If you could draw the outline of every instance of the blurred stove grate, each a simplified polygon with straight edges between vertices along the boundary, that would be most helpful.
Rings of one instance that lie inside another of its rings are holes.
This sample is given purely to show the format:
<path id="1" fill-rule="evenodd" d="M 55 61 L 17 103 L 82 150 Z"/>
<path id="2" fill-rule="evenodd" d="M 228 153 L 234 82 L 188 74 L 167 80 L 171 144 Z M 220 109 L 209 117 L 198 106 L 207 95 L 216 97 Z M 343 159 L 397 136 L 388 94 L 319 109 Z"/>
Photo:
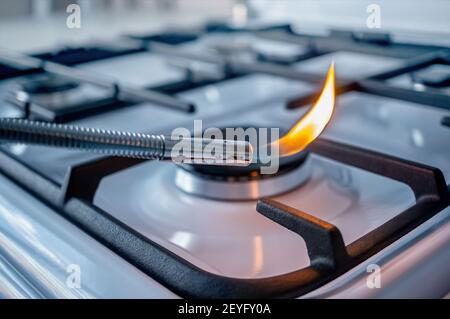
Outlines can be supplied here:
<path id="1" fill-rule="evenodd" d="M 116 108 L 126 106 L 135 103 L 145 101 L 153 103 L 157 103 L 176 110 L 186 112 L 192 112 L 196 109 L 192 104 L 170 95 L 147 89 L 143 89 L 126 86 L 99 77 L 86 71 L 62 64 L 51 62 L 33 57 L 20 56 L 12 56 L 7 54 L 3 56 L 0 55 L 0 60 L 13 61 L 15 65 L 43 70 L 47 75 L 49 83 L 56 78 L 61 82 L 69 80 L 75 84 L 75 88 L 84 83 L 92 85 L 109 91 L 108 97 L 104 98 L 100 98 L 95 101 L 84 101 L 73 105 L 66 102 L 67 106 L 63 107 L 52 108 L 48 105 L 41 105 L 33 99 L 33 92 L 24 92 L 27 97 L 13 103 L 24 109 L 25 115 L 36 119 L 59 122 L 90 115 L 104 111 L 109 111 Z M 32 83 L 26 84 L 26 86 L 31 87 Z M 75 92 L 74 97 L 78 94 Z"/>
<path id="2" fill-rule="evenodd" d="M 385 47 L 380 55 L 400 57 L 405 57 L 404 50 L 408 52 L 408 57 L 414 54 L 420 56 L 407 61 L 405 65 L 354 82 L 340 80 L 338 84 L 344 92 L 348 87 L 355 88 L 355 84 L 367 92 L 426 104 L 449 109 L 450 94 L 433 91 L 417 91 L 392 85 L 389 80 L 399 75 L 413 71 L 417 71 L 422 67 L 440 63 L 449 64 L 449 54 L 434 47 L 399 44 L 383 40 L 391 37 L 385 34 L 359 33 L 347 31 L 335 30 L 330 33 L 331 40 L 338 40 L 338 44 L 323 45 L 324 38 L 316 36 L 306 36 L 294 34 L 290 28 L 285 25 L 278 26 L 247 29 L 243 30 L 264 38 L 275 38 L 280 41 L 304 44 L 311 48 L 310 52 L 289 62 L 275 61 L 260 56 L 254 61 L 230 60 L 219 56 L 201 55 L 193 54 L 183 50 L 183 44 L 187 41 L 163 41 L 172 37 L 181 38 L 187 34 L 190 42 L 195 41 L 201 32 L 194 37 L 192 32 L 169 32 L 145 36 L 129 36 L 142 42 L 138 45 L 129 46 L 105 47 L 67 48 L 54 53 L 40 54 L 34 55 L 41 59 L 72 66 L 77 64 L 139 52 L 148 51 L 198 62 L 198 61 L 215 65 L 223 74 L 214 79 L 197 81 L 192 80 L 196 76 L 190 68 L 186 68 L 187 80 L 179 83 L 171 83 L 152 88 L 155 92 L 160 92 L 168 96 L 187 90 L 251 73 L 263 73 L 292 79 L 318 83 L 323 81 L 322 75 L 302 70 L 294 70 L 291 66 L 294 62 L 303 61 L 336 51 L 343 50 L 375 54 L 380 54 L 379 50 L 380 46 Z M 54 110 L 43 105 L 32 106 L 24 105 L 25 111 L 30 113 L 30 118 L 59 122 L 66 122 L 117 109 L 121 107 L 134 105 L 133 99 L 125 98 L 111 98 L 81 105 L 68 106 Z M 25 68 L 18 73 L 14 73 L 14 69 L 5 69 L 0 77 L 8 77 L 39 72 L 39 64 L 34 67 Z M 288 107 L 305 104 L 305 99 L 291 102 Z M 427 56 L 421 56 L 421 52 L 429 52 Z M 153 44 L 156 42 L 164 44 L 163 46 Z M 366 44 L 361 50 L 361 43 Z M 82 78 L 78 80 L 89 80 Z"/>
<path id="3" fill-rule="evenodd" d="M 450 128 L 450 117 L 446 116 L 448 117 L 445 117 L 441 120 L 441 124 L 445 126 Z"/>
<path id="4" fill-rule="evenodd" d="M 283 24 L 268 25 L 240 26 L 226 22 L 214 22 L 214 21 L 206 24 L 204 28 L 205 32 L 211 33 L 220 32 L 226 33 L 247 32 L 253 32 L 274 31 L 281 31 L 291 33 L 292 29 L 290 24 Z"/>
<path id="5" fill-rule="evenodd" d="M 161 33 L 146 35 L 130 35 L 129 38 L 145 42 L 156 42 L 168 44 L 173 45 L 177 45 L 193 41 L 198 39 L 200 35 L 200 31 L 196 31 L 192 30 L 193 31 L 171 30 L 167 30 Z"/>
<path id="6" fill-rule="evenodd" d="M 429 105 L 445 109 L 450 109 L 450 83 L 447 87 L 447 91 L 438 89 L 435 87 L 428 87 L 421 82 L 418 88 L 414 84 L 405 86 L 396 84 L 396 78 L 406 77 L 410 78 L 422 70 L 434 66 L 439 65 L 450 66 L 450 52 L 444 50 L 422 56 L 409 60 L 404 67 L 361 80 L 358 84 L 364 90 L 370 93 Z M 440 83 L 440 87 L 446 85 L 445 83 Z M 440 81 L 435 79 L 434 81 Z"/>
<path id="7" fill-rule="evenodd" d="M 106 42 L 103 46 L 95 47 L 97 46 L 78 47 L 68 47 L 52 53 L 40 53 L 32 55 L 36 58 L 71 66 L 78 64 L 111 58 L 144 51 L 141 47 L 113 46 L 108 47 Z"/>

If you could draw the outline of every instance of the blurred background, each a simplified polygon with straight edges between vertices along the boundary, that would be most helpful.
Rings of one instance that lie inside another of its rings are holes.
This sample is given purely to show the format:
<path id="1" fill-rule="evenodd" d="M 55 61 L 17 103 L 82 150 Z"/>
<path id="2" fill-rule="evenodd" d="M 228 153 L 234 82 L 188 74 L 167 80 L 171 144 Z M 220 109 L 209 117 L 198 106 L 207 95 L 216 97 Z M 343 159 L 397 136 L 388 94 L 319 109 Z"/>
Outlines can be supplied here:
<path id="1" fill-rule="evenodd" d="M 96 38 L 106 39 L 125 33 L 150 32 L 170 26 L 194 25 L 203 23 L 208 20 L 225 20 L 241 23 L 251 20 L 278 20 L 294 22 L 301 28 L 313 28 L 317 30 L 331 28 L 366 28 L 367 9 L 370 4 L 378 4 L 381 10 L 381 31 L 402 31 L 425 41 L 449 41 L 450 21 L 448 17 L 450 10 L 450 1 L 444 0 L 423 1 L 419 0 L 384 0 L 380 1 L 350 0 L 332 1 L 326 0 L 163 0 L 3 0 L 0 3 L 0 46 L 16 50 L 29 51 L 43 50 L 58 44 Z M 67 5 L 77 3 L 81 6 L 82 24 L 81 29 L 70 29 L 66 27 L 65 21 L 68 15 L 66 11 Z M 442 35 L 438 39 L 429 37 L 426 33 L 430 32 Z"/>

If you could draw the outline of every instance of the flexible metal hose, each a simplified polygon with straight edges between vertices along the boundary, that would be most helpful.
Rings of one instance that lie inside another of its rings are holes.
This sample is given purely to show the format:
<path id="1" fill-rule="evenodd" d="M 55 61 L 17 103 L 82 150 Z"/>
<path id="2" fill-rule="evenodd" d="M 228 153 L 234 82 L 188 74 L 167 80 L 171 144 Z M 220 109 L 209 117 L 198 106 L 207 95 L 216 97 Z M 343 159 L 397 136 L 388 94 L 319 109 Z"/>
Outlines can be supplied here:
<path id="1" fill-rule="evenodd" d="M 169 137 L 165 136 L 132 132 L 125 132 L 83 127 L 72 125 L 59 124 L 14 118 L 0 118 L 0 141 L 16 143 L 34 144 L 75 149 L 99 153 L 111 156 L 118 156 L 144 159 L 167 160 L 172 160 L 178 163 L 195 163 L 234 166 L 246 166 L 253 160 L 253 151 L 250 143 L 242 141 L 185 137 Z M 220 151 L 215 153 L 204 151 L 213 144 Z"/>
<path id="2" fill-rule="evenodd" d="M 0 140 L 7 142 L 27 143 L 84 150 L 114 156 L 121 156 L 146 159 L 165 159 L 165 137 L 162 135 L 154 135 L 130 132 L 124 132 L 92 128 L 88 128 L 77 126 L 25 120 L 12 118 L 0 118 Z"/>

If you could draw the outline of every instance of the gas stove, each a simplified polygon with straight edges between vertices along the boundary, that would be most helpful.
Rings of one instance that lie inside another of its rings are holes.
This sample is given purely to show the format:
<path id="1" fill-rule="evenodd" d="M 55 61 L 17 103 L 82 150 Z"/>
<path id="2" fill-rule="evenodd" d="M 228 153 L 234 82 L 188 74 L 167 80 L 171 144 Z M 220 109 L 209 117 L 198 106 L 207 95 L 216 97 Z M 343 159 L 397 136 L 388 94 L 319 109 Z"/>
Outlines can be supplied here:
<path id="1" fill-rule="evenodd" d="M 202 120 L 203 128 L 278 128 L 283 133 L 304 116 L 320 93 L 329 64 L 334 61 L 336 68 L 336 109 L 323 134 L 303 152 L 281 163 L 276 174 L 262 175 L 253 168 L 188 165 L 88 154 L 73 150 L 17 144 L 3 144 L 0 151 L 0 296 L 5 297 L 115 297 L 188 298 L 371 297 L 444 297 L 450 290 L 450 210 L 449 206 L 450 150 L 447 146 L 450 135 L 450 50 L 445 47 L 395 42 L 387 35 L 334 31 L 325 36 L 296 33 L 288 24 L 236 29 L 225 24 L 211 24 L 199 29 L 124 36 L 114 44 L 61 49 L 29 57 L 0 53 L 0 117 L 23 118 L 95 128 L 157 134 L 181 127 L 193 130 L 195 120 Z M 81 272 L 81 284 L 75 289 L 66 282 L 72 268 Z M 381 286 L 369 285 L 375 268 L 381 277 Z"/>

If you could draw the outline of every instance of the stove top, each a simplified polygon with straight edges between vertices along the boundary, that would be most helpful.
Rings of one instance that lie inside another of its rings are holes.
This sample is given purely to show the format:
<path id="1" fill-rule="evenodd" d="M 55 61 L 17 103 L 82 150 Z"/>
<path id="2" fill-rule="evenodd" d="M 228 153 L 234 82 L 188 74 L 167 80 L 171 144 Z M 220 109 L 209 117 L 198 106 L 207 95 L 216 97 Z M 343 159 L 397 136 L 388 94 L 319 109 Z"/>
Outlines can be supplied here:
<path id="1" fill-rule="evenodd" d="M 124 261 L 133 269 L 123 296 L 138 294 L 155 297 L 297 297 L 322 292 L 340 280 L 350 282 L 347 275 L 427 225 L 437 228 L 448 219 L 450 167 L 449 129 L 450 105 L 450 49 L 409 43 L 395 43 L 389 37 L 349 36 L 349 32 L 331 32 L 327 37 L 294 33 L 287 25 L 259 29 L 206 28 L 192 32 L 169 32 L 144 36 L 129 36 L 120 50 L 106 47 L 72 48 L 33 56 L 57 64 L 46 68 L 45 64 L 30 65 L 29 61 L 19 57 L 12 63 L 9 56 L 0 54 L 0 86 L 1 116 L 25 118 L 99 128 L 150 133 L 169 133 L 176 127 L 194 128 L 194 120 L 202 120 L 203 127 L 278 128 L 284 132 L 306 113 L 318 96 L 330 61 L 336 64 L 337 94 L 336 109 L 331 121 L 321 136 L 302 154 L 281 167 L 277 174 L 262 177 L 251 170 L 241 171 L 93 155 L 70 150 L 16 144 L 2 145 L 0 153 L 0 172 L 27 192 L 57 213 L 59 227 L 70 227 L 71 233 L 57 232 L 58 238 L 38 237 L 41 232 L 48 234 L 48 218 L 28 217 L 23 213 L 12 216 L 4 210 L 5 198 L 0 201 L 0 226 L 8 234 L 23 222 L 39 224 L 34 239 L 13 237 L 8 257 L 16 249 L 28 252 L 30 260 L 56 270 L 53 281 L 63 281 L 66 264 L 78 264 L 92 275 L 101 271 L 98 267 L 113 261 L 109 255 L 92 256 L 91 242 Z M 45 276 L 36 276 L 38 269 L 16 259 L 15 265 L 34 276 L 45 296 Z M 80 247 L 77 255 L 61 247 L 77 241 L 76 231 L 81 232 L 88 247 Z M 433 272 L 448 279 L 448 252 L 440 264 L 436 256 Z M 450 283 L 443 281 L 427 291 L 432 298 L 446 295 Z M 99 296 L 108 296 L 105 280 L 86 285 Z M 194 111 L 171 107 L 173 101 L 192 104 Z M 62 75 L 59 65 L 71 68 Z M 46 250 L 35 250 L 38 244 L 46 246 Z M 87 264 L 86 256 L 97 261 Z M 448 248 L 450 239 L 441 244 Z"/>

